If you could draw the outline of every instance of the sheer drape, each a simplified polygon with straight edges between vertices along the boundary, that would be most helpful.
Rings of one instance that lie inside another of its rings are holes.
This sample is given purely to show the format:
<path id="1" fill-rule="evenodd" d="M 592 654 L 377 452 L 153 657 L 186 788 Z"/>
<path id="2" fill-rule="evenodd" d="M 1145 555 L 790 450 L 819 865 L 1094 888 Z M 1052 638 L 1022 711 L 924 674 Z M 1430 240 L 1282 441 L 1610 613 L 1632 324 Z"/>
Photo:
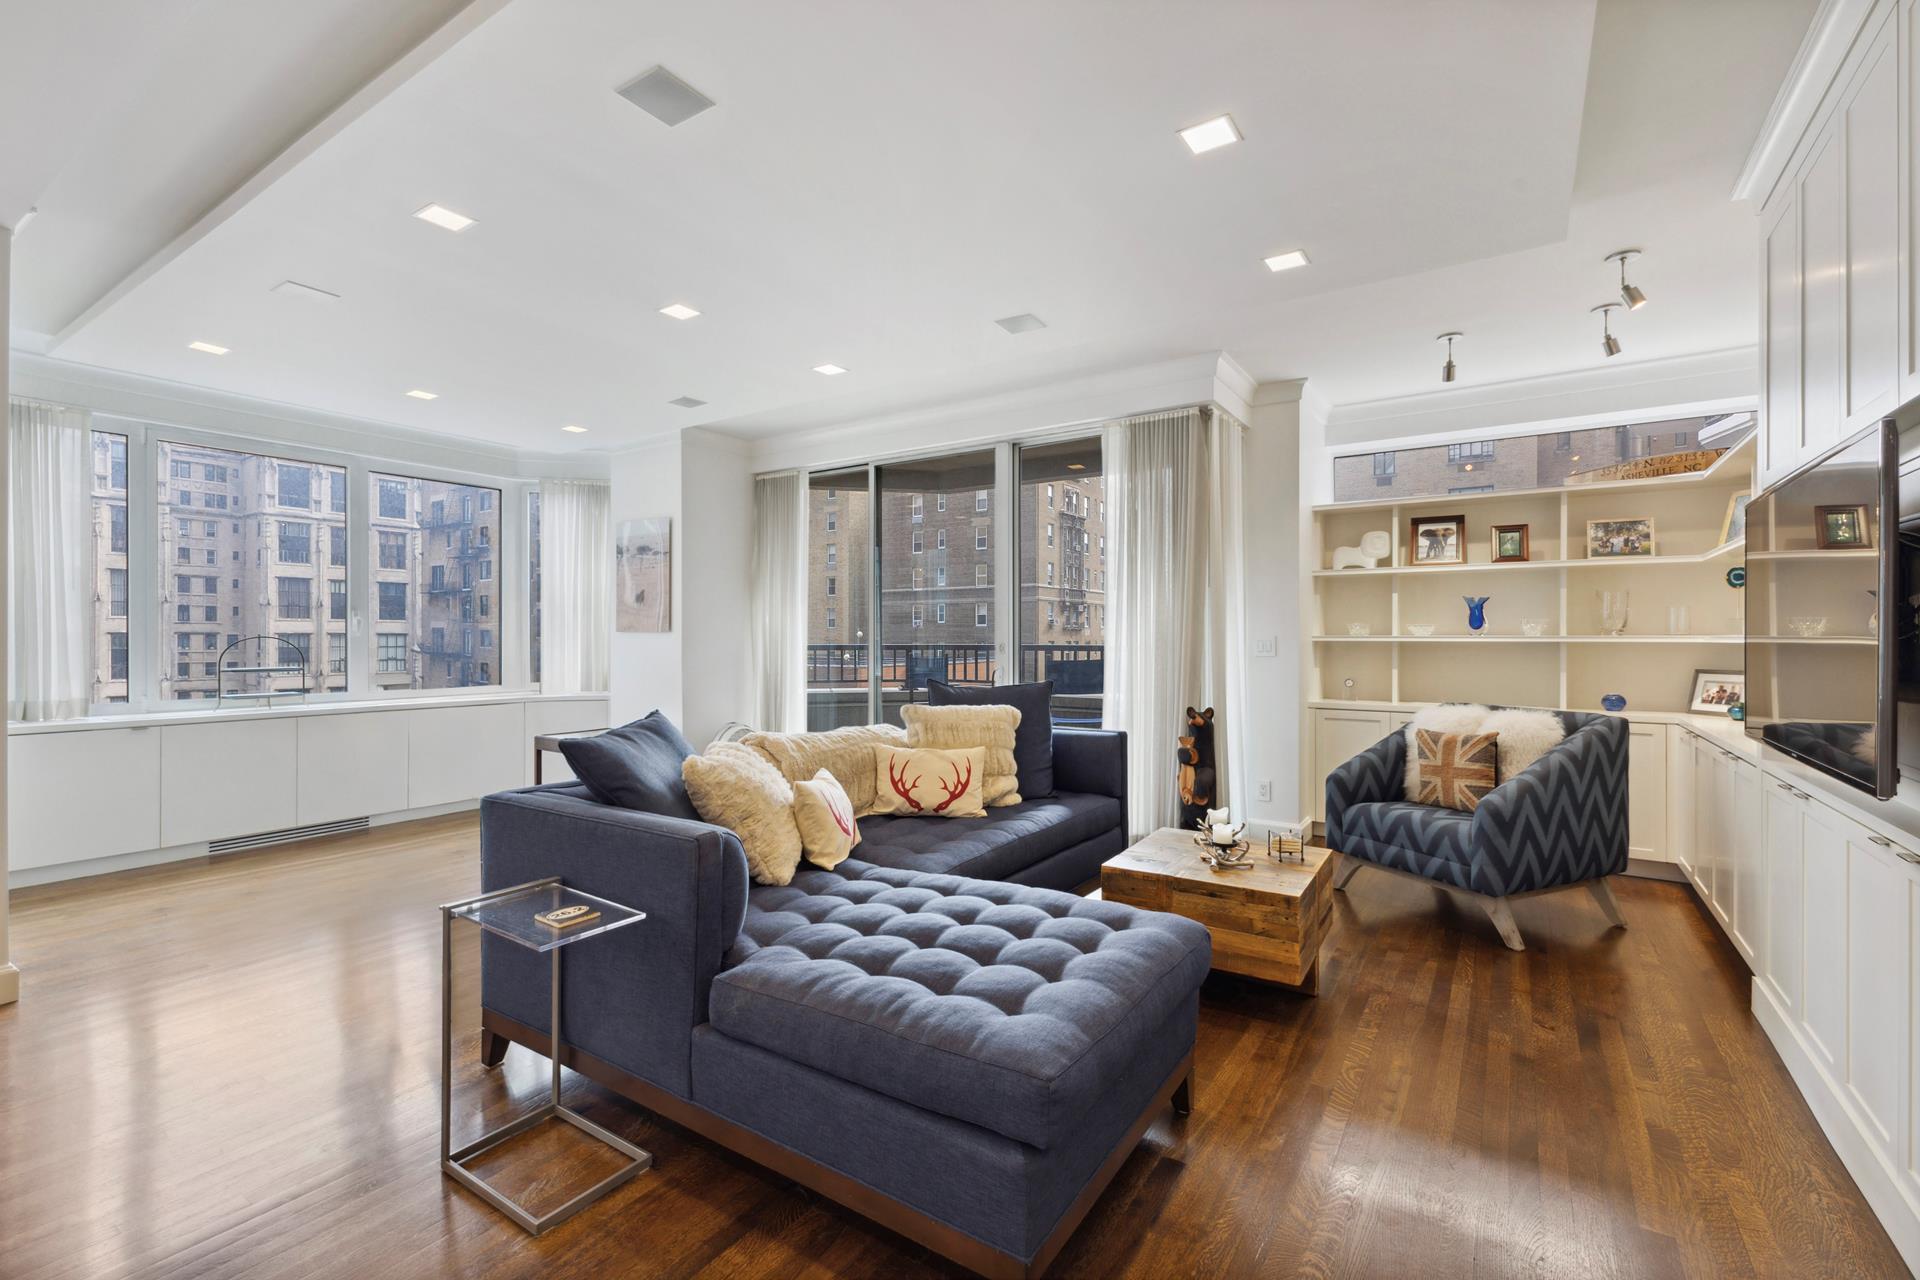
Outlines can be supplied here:
<path id="1" fill-rule="evenodd" d="M 93 544 L 91 501 L 90 415 L 85 410 L 15 399 L 9 401 L 10 480 L 9 485 L 9 718 L 16 720 L 62 719 L 86 715 L 91 697 L 94 619 Z"/>
<path id="2" fill-rule="evenodd" d="M 1217 409 L 1193 408 L 1115 422 L 1106 427 L 1105 452 L 1115 558 L 1110 582 L 1105 724 L 1128 732 L 1129 828 L 1136 836 L 1176 820 L 1176 743 L 1185 730 L 1184 708 L 1214 706 L 1219 806 L 1234 796 L 1242 698 L 1240 658 L 1244 580 L 1241 498 L 1242 427 Z"/>
<path id="3" fill-rule="evenodd" d="M 804 732 L 807 718 L 805 677 L 807 533 L 807 490 L 804 472 L 788 472 L 756 478 L 754 491 L 749 636 L 755 728 L 773 732 Z"/>
<path id="4" fill-rule="evenodd" d="M 608 687 L 614 584 L 609 485 L 600 483 L 566 480 L 541 481 L 541 683 L 543 690 L 560 692 L 605 691 Z"/>

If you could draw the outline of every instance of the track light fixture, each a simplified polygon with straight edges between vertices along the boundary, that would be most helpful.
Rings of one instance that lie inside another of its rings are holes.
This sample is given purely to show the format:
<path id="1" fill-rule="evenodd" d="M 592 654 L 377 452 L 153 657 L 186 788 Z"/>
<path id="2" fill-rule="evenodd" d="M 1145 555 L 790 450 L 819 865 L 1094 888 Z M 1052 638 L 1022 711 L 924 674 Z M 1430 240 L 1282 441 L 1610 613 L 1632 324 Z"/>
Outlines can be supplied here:
<path id="1" fill-rule="evenodd" d="M 1452 346 L 1454 340 L 1464 336 L 1460 331 L 1450 331 L 1437 336 L 1436 341 L 1444 341 L 1447 345 L 1446 358 L 1442 368 L 1442 383 L 1451 383 L 1456 380 L 1457 370 L 1453 357 Z"/>
<path id="2" fill-rule="evenodd" d="M 1601 313 L 1603 317 L 1603 354 L 1608 357 L 1619 354 L 1622 349 L 1621 343 L 1610 331 L 1610 311 L 1623 307 L 1621 303 L 1611 301 L 1594 307 L 1590 311 Z"/>
<path id="3" fill-rule="evenodd" d="M 1647 300 L 1642 290 L 1626 280 L 1625 270 L 1627 262 L 1641 255 L 1642 250 L 1635 248 L 1616 251 L 1607 255 L 1604 261 L 1619 263 L 1620 275 L 1620 292 L 1622 303 L 1627 310 L 1636 310 L 1645 305 Z"/>

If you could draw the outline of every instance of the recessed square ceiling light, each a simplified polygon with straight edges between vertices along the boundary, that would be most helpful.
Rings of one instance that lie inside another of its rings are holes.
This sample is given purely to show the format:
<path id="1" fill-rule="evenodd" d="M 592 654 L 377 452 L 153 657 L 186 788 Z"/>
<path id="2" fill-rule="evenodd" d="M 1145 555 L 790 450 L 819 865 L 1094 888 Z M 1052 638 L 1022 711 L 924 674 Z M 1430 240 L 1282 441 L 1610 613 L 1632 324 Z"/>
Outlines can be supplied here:
<path id="1" fill-rule="evenodd" d="M 676 126 L 713 106 L 713 101 L 662 66 L 657 65 L 616 91 L 622 97 L 669 127 Z"/>
<path id="2" fill-rule="evenodd" d="M 1047 328 L 1047 323 L 1031 312 L 999 319 L 995 323 L 1010 334 L 1022 334 Z"/>
<path id="3" fill-rule="evenodd" d="M 576 425 L 568 424 L 561 428 L 564 432 L 577 434 L 586 433 L 587 428 Z"/>
<path id="4" fill-rule="evenodd" d="M 1194 154 L 1200 154 L 1240 141 L 1242 137 L 1230 115 L 1224 114 L 1198 124 L 1179 130 L 1179 135 Z"/>
<path id="5" fill-rule="evenodd" d="M 689 396 L 683 395 L 667 402 L 677 407 L 688 408 L 702 407 L 709 402 Z"/>
<path id="6" fill-rule="evenodd" d="M 419 389 L 411 389 L 404 394 L 409 397 L 425 401 L 437 399 L 439 394 Z"/>
<path id="7" fill-rule="evenodd" d="M 1265 264 L 1271 272 L 1278 272 L 1308 265 L 1310 260 L 1305 252 L 1300 250 L 1294 250 L 1265 258 Z"/>
<path id="8" fill-rule="evenodd" d="M 674 303 L 659 309 L 662 314 L 678 320 L 685 320 L 697 317 L 702 313 L 697 310 L 680 303 Z"/>
<path id="9" fill-rule="evenodd" d="M 459 232 L 474 224 L 474 219 L 434 203 L 430 203 L 413 213 L 414 217 L 450 231 Z"/>
<path id="10" fill-rule="evenodd" d="M 815 366 L 813 371 L 828 376 L 836 376 L 848 372 L 844 367 L 829 363 L 818 366 Z"/>
<path id="11" fill-rule="evenodd" d="M 229 354 L 230 349 L 226 347 L 201 341 L 193 341 L 188 344 L 190 349 L 208 354 L 219 355 Z"/>
<path id="12" fill-rule="evenodd" d="M 271 288 L 270 292 L 278 295 L 302 298 L 313 301 L 331 301 L 338 300 L 340 296 L 336 293 L 292 280 L 284 280 Z"/>

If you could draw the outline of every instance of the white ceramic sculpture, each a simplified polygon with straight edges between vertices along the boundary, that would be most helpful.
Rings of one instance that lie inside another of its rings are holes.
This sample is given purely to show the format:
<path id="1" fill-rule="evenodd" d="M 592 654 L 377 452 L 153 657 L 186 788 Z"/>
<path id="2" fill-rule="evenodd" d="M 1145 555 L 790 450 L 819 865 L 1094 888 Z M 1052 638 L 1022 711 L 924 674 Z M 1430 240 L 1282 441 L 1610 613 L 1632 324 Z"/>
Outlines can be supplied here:
<path id="1" fill-rule="evenodd" d="M 1391 535 L 1382 529 L 1363 534 L 1358 547 L 1341 546 L 1334 549 L 1331 568 L 1336 570 L 1347 568 L 1375 568 L 1384 559 L 1391 555 L 1392 547 Z"/>

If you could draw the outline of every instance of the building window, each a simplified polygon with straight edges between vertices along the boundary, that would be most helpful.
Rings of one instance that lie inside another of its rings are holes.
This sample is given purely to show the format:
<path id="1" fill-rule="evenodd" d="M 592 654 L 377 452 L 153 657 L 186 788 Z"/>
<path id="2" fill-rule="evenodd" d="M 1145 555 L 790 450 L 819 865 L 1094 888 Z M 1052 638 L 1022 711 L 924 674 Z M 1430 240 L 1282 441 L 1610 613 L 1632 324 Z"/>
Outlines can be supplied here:
<path id="1" fill-rule="evenodd" d="M 936 493 L 936 511 L 943 514 L 947 509 L 947 496 L 945 492 Z"/>
<path id="2" fill-rule="evenodd" d="M 126 681 L 128 677 L 128 660 L 127 633 L 123 632 L 108 632 L 109 654 L 108 677 L 109 681 L 120 682 Z M 123 693 L 119 698 L 109 700 L 126 701 Z"/>
<path id="3" fill-rule="evenodd" d="M 825 567 L 829 570 L 837 569 L 838 557 L 838 544 L 826 544 L 825 549 Z"/>
<path id="4" fill-rule="evenodd" d="M 936 603 L 935 608 L 935 622 L 939 625 L 944 625 L 947 621 L 947 607 L 945 603 Z"/>
<path id="5" fill-rule="evenodd" d="M 944 551 L 947 547 L 947 531 L 943 528 L 936 531 L 936 549 Z"/>
<path id="6" fill-rule="evenodd" d="M 916 493 L 911 496 L 910 504 L 911 520 L 913 524 L 920 524 L 924 521 L 923 494 Z"/>
<path id="7" fill-rule="evenodd" d="M 127 570 L 123 568 L 108 569 L 109 601 L 109 617 L 124 618 L 128 616 L 127 581 Z"/>
<path id="8" fill-rule="evenodd" d="M 381 688 L 462 688 L 497 683 L 494 665 L 475 661 L 477 650 L 491 646 L 491 629 L 483 645 L 479 619 L 497 616 L 499 600 L 493 553 L 499 542 L 501 505 L 497 489 L 423 478 L 375 474 L 370 480 L 376 513 L 373 600 L 376 621 L 410 623 L 409 633 L 428 661 L 396 667 L 378 666 L 376 674 L 408 678 L 380 680 Z"/>
<path id="9" fill-rule="evenodd" d="M 276 467 L 277 477 L 277 500 L 281 507 L 302 510 L 312 510 L 312 471 L 306 467 L 281 464 Z"/>
<path id="10" fill-rule="evenodd" d="M 947 569 L 945 565 L 935 567 L 935 587 L 944 588 L 947 584 Z"/>
<path id="11" fill-rule="evenodd" d="M 329 614 L 332 620 L 345 622 L 347 614 L 347 594 L 345 579 L 330 579 L 329 584 Z"/>
<path id="12" fill-rule="evenodd" d="M 990 570 L 988 565 L 982 564 L 975 566 L 975 587 L 984 587 L 990 585 Z"/>
<path id="13" fill-rule="evenodd" d="M 278 536 L 277 559 L 281 564 L 308 564 L 312 563 L 311 550 L 312 526 L 305 521 L 278 521 Z"/>
<path id="14" fill-rule="evenodd" d="M 311 578 L 291 577 L 277 577 L 276 590 L 279 618 L 296 620 L 312 618 L 312 582 Z"/>
<path id="15" fill-rule="evenodd" d="M 983 602 L 975 605 L 975 627 L 985 627 L 989 625 L 989 606 Z"/>
<path id="16" fill-rule="evenodd" d="M 127 514 L 125 504 L 115 503 L 107 506 L 109 526 L 109 551 L 120 554 L 125 554 L 127 550 Z"/>
<path id="17" fill-rule="evenodd" d="M 346 671 L 346 637 L 344 633 L 335 632 L 327 634 L 327 666 L 330 674 L 344 675 Z"/>
<path id="18" fill-rule="evenodd" d="M 923 617 L 922 606 L 918 604 L 911 605 L 910 620 L 910 626 L 915 629 L 921 628 L 923 624 Z"/>
<path id="19" fill-rule="evenodd" d="M 916 591 L 923 588 L 923 570 L 919 568 L 914 568 L 911 572 L 911 588 Z"/>
<path id="20" fill-rule="evenodd" d="M 988 549 L 988 531 L 984 526 L 975 530 L 975 551 L 984 551 Z"/>
<path id="21" fill-rule="evenodd" d="M 837 530 L 837 512 L 828 509 L 825 513 L 825 520 L 824 527 L 826 531 L 833 532 Z"/>
<path id="22" fill-rule="evenodd" d="M 825 628 L 829 630 L 833 630 L 837 629 L 837 610 L 830 606 L 825 609 Z"/>
<path id="23" fill-rule="evenodd" d="M 837 578 L 829 576 L 826 580 L 826 590 L 825 594 L 829 597 L 834 597 L 837 593 Z"/>
<path id="24" fill-rule="evenodd" d="M 1454 464 L 1491 460 L 1495 453 L 1495 441 L 1488 440 L 1446 445 L 1448 462 Z"/>
<path id="25" fill-rule="evenodd" d="M 1055 567 L 1054 563 L 1050 561 L 1045 564 L 1045 578 L 1046 584 L 1050 586 L 1054 584 L 1055 580 Z"/>
<path id="26" fill-rule="evenodd" d="M 330 547 L 329 564 L 334 567 L 344 567 L 347 562 L 347 538 L 344 524 L 329 526 L 329 543 Z"/>
<path id="27" fill-rule="evenodd" d="M 378 633 L 376 637 L 377 645 L 376 653 L 377 671 L 384 674 L 407 671 L 406 636 L 401 633 Z"/>
<path id="28" fill-rule="evenodd" d="M 988 513 L 990 493 L 986 490 L 976 491 L 974 508 L 976 513 Z"/>
<path id="29" fill-rule="evenodd" d="M 911 535 L 911 552 L 916 555 L 924 552 L 923 534 L 922 530 L 914 528 Z"/>
<path id="30" fill-rule="evenodd" d="M 1051 523 L 1045 524 L 1045 545 L 1052 548 L 1055 544 L 1055 526 Z"/>

